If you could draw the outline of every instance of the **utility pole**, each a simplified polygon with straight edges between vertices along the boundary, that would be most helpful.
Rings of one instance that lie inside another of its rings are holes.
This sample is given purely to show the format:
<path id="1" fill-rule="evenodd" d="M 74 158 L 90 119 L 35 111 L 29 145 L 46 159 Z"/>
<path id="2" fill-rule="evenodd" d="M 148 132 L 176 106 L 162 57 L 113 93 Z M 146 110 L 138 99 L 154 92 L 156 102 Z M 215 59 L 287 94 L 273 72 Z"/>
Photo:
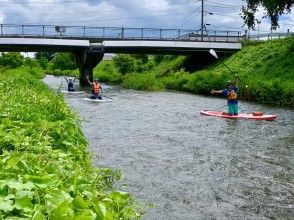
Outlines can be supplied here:
<path id="1" fill-rule="evenodd" d="M 256 20 L 256 21 L 258 25 L 258 41 L 259 39 L 259 30 L 261 21 L 260 20 Z"/>
<path id="2" fill-rule="evenodd" d="M 203 41 L 203 30 L 204 26 L 203 22 L 204 12 L 204 0 L 201 0 L 202 4 L 201 17 L 201 41 Z"/>

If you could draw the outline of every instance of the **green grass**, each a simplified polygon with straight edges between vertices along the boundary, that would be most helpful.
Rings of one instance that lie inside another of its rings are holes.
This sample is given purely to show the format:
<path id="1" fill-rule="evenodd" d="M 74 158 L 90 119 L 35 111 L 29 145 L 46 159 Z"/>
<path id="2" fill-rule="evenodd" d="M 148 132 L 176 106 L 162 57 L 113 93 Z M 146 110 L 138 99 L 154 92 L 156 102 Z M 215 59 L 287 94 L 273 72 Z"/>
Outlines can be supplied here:
<path id="1" fill-rule="evenodd" d="M 186 57 L 182 56 L 172 56 L 150 57 L 147 63 L 133 61 L 132 63 L 140 66 L 132 67 L 133 71 L 122 75 L 118 70 L 112 61 L 108 61 L 107 65 L 112 67 L 107 69 L 103 61 L 98 67 L 102 81 L 121 84 L 127 88 L 143 90 L 174 90 L 185 91 L 198 94 L 210 94 L 210 89 L 223 89 L 227 80 L 235 80 L 233 75 L 223 64 L 223 62 L 239 75 L 241 80 L 239 86 L 239 98 L 245 100 L 256 101 L 254 102 L 294 107 L 294 70 L 293 66 L 294 60 L 294 38 L 286 38 L 284 39 L 261 42 L 243 42 L 243 48 L 229 57 L 222 58 L 217 62 L 208 66 L 204 69 L 190 73 L 184 71 Z"/>
<path id="2" fill-rule="evenodd" d="M 2 70 L 0 77 L 0 173 L 0 219 L 112 219 L 136 219 L 140 217 L 135 204 L 130 194 L 122 192 L 111 192 L 113 182 L 122 176 L 119 171 L 101 168 L 93 168 L 91 158 L 87 151 L 87 142 L 82 133 L 77 115 L 70 110 L 65 103 L 62 95 L 53 93 L 40 79 L 44 76 L 39 68 L 20 68 L 22 69 Z"/>

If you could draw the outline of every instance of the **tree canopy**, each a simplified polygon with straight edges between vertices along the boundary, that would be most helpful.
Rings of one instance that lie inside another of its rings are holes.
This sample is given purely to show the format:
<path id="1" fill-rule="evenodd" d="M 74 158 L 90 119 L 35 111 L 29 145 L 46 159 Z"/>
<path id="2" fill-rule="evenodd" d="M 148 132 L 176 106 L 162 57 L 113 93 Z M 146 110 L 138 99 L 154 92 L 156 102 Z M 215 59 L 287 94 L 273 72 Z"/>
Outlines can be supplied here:
<path id="1" fill-rule="evenodd" d="M 291 8 L 294 4 L 294 0 L 243 0 L 246 2 L 246 6 L 242 6 L 242 13 L 241 15 L 245 22 L 249 28 L 254 28 L 256 23 L 255 14 L 258 10 L 258 7 L 261 6 L 266 9 L 266 13 L 263 18 L 268 17 L 271 21 L 271 25 L 272 29 L 277 29 L 275 28 L 279 27 L 278 20 L 279 22 L 279 16 L 283 14 L 289 13 L 291 12 Z"/>

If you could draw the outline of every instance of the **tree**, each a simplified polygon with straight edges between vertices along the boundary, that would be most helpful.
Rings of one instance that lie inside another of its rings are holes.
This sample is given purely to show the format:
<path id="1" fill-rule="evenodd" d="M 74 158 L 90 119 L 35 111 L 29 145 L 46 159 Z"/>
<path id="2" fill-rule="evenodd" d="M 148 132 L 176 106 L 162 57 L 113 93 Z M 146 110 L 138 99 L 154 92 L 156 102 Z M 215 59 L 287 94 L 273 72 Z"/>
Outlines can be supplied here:
<path id="1" fill-rule="evenodd" d="M 18 52 L 9 52 L 7 53 L 2 53 L 0 59 L 0 65 L 3 66 L 12 68 L 16 68 L 22 66 L 24 62 L 24 57 Z"/>
<path id="2" fill-rule="evenodd" d="M 266 12 L 266 13 L 263 18 L 268 17 L 271 21 L 271 25 L 272 29 L 276 29 L 278 26 L 279 16 L 283 14 L 289 13 L 291 12 L 291 8 L 294 4 L 294 0 L 244 0 L 247 4 L 246 6 L 242 6 L 242 12 L 241 16 L 244 20 L 245 24 L 250 28 L 254 28 L 256 23 L 255 14 L 258 10 L 258 7 L 261 6 L 265 8 Z"/>
<path id="3" fill-rule="evenodd" d="M 133 72 L 135 69 L 135 60 L 132 56 L 123 54 L 116 55 L 113 59 L 115 66 L 122 75 Z"/>
<path id="4" fill-rule="evenodd" d="M 53 59 L 53 60 L 49 61 L 51 62 L 51 69 L 69 70 L 73 70 L 77 68 L 77 66 L 75 62 L 74 63 L 74 58 L 72 53 L 56 53 Z"/>
<path id="5" fill-rule="evenodd" d="M 54 57 L 54 53 L 52 52 L 36 52 L 34 56 L 37 60 L 45 58 L 49 61 L 51 61 Z"/>

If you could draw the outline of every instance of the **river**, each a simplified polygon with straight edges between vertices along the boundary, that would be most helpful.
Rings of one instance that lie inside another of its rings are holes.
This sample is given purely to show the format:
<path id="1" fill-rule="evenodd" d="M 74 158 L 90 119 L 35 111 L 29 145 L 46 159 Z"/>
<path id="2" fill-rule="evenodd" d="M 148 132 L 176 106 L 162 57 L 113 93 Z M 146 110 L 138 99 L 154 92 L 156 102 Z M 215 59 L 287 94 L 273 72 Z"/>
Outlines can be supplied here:
<path id="1" fill-rule="evenodd" d="M 277 121 L 258 121 L 242 119 L 236 120 L 217 118 L 199 115 L 200 110 L 207 109 L 215 110 L 219 109 L 226 110 L 225 99 L 180 93 L 170 92 L 147 92 L 128 90 L 115 86 L 102 85 L 107 96 L 112 97 L 113 101 L 105 103 L 94 103 L 84 100 L 85 95 L 65 94 L 65 100 L 79 115 L 82 120 L 82 129 L 89 142 L 89 151 L 95 155 L 93 158 L 95 166 L 108 167 L 121 170 L 125 177 L 115 185 L 116 189 L 130 192 L 140 202 L 146 207 L 152 204 L 143 218 L 144 220 L 203 219 L 294 219 L 294 111 L 290 109 L 264 106 L 258 104 L 240 101 L 238 106 L 242 112 L 262 111 L 270 114 L 274 113 L 278 115 Z M 62 88 L 66 88 L 66 82 L 60 77 L 47 76 L 44 81 L 55 89 L 63 82 Z"/>

